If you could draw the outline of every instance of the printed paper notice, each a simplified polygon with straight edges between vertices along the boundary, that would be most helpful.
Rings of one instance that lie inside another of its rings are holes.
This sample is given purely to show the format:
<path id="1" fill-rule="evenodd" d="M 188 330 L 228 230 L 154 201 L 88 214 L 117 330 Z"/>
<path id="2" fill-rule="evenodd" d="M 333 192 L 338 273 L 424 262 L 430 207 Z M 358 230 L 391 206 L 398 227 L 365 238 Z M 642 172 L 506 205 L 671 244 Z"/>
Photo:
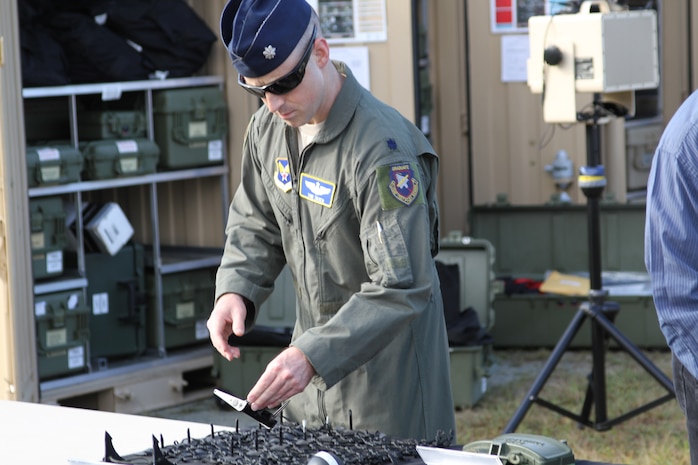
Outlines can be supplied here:
<path id="1" fill-rule="evenodd" d="M 527 35 L 503 35 L 501 38 L 501 78 L 502 82 L 527 82 L 527 62 L 530 53 L 529 48 L 529 39 Z"/>
<path id="2" fill-rule="evenodd" d="M 387 17 L 385 0 L 308 0 L 309 4 L 315 9 L 320 19 L 323 34 L 329 43 L 372 42 L 383 42 L 387 40 Z"/>

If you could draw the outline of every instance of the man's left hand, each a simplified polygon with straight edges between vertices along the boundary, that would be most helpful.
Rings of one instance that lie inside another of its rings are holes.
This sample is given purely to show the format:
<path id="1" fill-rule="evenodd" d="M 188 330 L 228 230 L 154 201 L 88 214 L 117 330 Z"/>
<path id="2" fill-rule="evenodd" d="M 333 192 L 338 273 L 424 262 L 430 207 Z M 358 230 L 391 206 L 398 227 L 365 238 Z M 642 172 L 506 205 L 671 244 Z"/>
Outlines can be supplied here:
<path id="1" fill-rule="evenodd" d="M 272 360 L 267 366 L 264 372 L 247 396 L 253 410 L 257 410 L 277 406 L 294 395 L 302 392 L 309 383 L 316 372 L 302 351 L 295 347 L 289 347 Z"/>

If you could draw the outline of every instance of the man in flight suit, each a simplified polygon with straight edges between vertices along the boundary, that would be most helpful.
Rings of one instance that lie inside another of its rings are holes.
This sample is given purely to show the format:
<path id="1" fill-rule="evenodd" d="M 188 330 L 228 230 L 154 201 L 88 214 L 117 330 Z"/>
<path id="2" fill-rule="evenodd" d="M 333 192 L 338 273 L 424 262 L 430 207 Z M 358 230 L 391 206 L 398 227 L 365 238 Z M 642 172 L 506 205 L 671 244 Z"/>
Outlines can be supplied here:
<path id="1" fill-rule="evenodd" d="M 285 415 L 298 422 L 306 420 L 309 426 L 321 426 L 328 418 L 333 425 L 348 425 L 351 410 L 354 429 L 376 431 L 398 438 L 433 439 L 440 433 L 456 433 L 450 380 L 448 346 L 441 293 L 434 258 L 438 250 L 437 155 L 422 133 L 410 122 L 359 85 L 346 64 L 332 60 L 315 11 L 303 0 L 230 0 L 221 16 L 221 35 L 243 87 L 265 103 L 252 117 L 244 140 L 241 183 L 230 206 L 225 249 L 217 276 L 215 305 L 207 324 L 213 346 L 229 361 L 240 356 L 240 349 L 229 344 L 230 335 L 241 336 L 253 326 L 257 310 L 269 295 L 276 277 L 288 264 L 298 297 L 297 318 L 290 346 L 273 359 L 246 398 L 254 410 L 264 409 L 291 399 Z"/>

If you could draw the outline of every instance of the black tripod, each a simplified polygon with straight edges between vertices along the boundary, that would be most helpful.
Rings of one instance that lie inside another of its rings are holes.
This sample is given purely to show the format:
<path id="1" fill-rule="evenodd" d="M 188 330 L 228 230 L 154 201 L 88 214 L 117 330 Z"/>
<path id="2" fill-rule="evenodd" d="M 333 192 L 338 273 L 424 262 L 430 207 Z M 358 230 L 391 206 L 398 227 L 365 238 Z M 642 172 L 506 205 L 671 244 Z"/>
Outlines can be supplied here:
<path id="1" fill-rule="evenodd" d="M 617 329 L 613 322 L 620 309 L 618 303 L 606 301 L 607 292 L 602 289 L 602 279 L 599 208 L 601 194 L 606 183 L 600 156 L 600 133 L 599 120 L 602 114 L 607 115 L 608 111 L 603 109 L 598 93 L 594 98 L 593 113 L 583 118 L 586 122 L 587 166 L 582 168 L 579 183 L 587 199 L 587 210 L 590 286 L 589 301 L 582 304 L 553 350 L 549 358 L 519 407 L 505 428 L 504 433 L 514 432 L 532 404 L 536 403 L 576 421 L 581 425 L 594 428 L 599 431 L 608 430 L 613 426 L 674 398 L 674 390 L 672 381 L 652 363 L 640 350 Z M 607 417 L 605 373 L 605 361 L 606 345 L 610 335 L 622 348 L 668 391 L 666 395 L 612 419 Z M 538 397 L 543 387 L 584 322 L 588 318 L 591 324 L 592 368 L 582 410 L 579 415 L 557 405 Z M 592 404 L 595 408 L 595 419 L 590 421 Z"/>

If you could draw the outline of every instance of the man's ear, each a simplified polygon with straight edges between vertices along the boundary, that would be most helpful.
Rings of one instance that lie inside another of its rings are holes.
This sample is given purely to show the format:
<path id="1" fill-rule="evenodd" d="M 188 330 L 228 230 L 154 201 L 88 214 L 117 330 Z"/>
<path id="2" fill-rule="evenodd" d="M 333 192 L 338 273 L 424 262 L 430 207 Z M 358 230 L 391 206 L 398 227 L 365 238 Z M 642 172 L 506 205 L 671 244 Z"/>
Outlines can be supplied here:
<path id="1" fill-rule="evenodd" d="M 330 55 L 329 46 L 325 38 L 320 37 L 316 39 L 316 40 L 313 52 L 315 56 L 318 67 L 323 68 L 330 62 Z"/>

